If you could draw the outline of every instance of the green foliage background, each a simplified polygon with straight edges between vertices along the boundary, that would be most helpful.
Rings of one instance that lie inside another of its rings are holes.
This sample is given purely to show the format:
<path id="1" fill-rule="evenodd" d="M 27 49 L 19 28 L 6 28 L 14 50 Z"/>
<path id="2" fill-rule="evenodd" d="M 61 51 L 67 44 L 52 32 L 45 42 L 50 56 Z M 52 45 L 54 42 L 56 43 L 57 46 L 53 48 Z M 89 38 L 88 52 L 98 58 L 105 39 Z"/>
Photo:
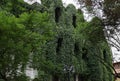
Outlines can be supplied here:
<path id="1" fill-rule="evenodd" d="M 66 78 L 67 73 L 63 70 L 65 65 L 70 66 L 74 66 L 74 72 L 70 72 L 70 79 L 72 80 L 76 79 L 72 76 L 78 76 L 79 81 L 81 80 L 84 81 L 113 81 L 112 75 L 111 72 L 112 72 L 111 68 L 106 67 L 103 63 L 107 65 L 111 64 L 112 59 L 111 58 L 111 54 L 110 49 L 105 39 L 102 24 L 101 26 L 101 21 L 97 18 L 92 18 L 94 19 L 90 22 L 86 22 L 81 11 L 74 9 L 76 8 L 72 5 L 68 5 L 65 9 L 62 4 L 61 0 L 60 0 L 56 2 L 56 0 L 42 0 L 42 4 L 38 4 L 36 3 L 32 5 L 29 5 L 24 2 L 20 0 L 3 0 L 0 7 L 0 62 L 0 79 L 4 81 L 29 81 L 30 78 L 25 75 L 25 71 L 28 66 L 37 70 L 38 72 L 38 77 L 37 77 L 32 81 L 51 81 L 55 79 L 56 77 L 62 81 L 67 80 Z M 60 12 L 58 20 L 58 22 L 55 21 L 56 15 L 55 11 L 58 7 Z M 76 26 L 72 25 L 74 21 L 75 21 Z M 73 18 L 74 15 L 77 18 L 74 20 Z M 106 51 L 104 55 L 104 50 Z"/>

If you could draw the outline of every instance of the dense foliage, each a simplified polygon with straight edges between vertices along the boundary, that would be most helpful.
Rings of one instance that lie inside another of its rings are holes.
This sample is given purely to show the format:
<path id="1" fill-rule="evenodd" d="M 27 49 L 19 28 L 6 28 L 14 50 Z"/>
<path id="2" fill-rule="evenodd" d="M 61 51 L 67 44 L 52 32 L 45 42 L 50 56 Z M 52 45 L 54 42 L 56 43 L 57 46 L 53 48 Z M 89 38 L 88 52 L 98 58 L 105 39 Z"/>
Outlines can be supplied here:
<path id="1" fill-rule="evenodd" d="M 11 0 L 9 1 L 5 0 L 1 2 L 0 19 L 0 73 L 0 80 L 7 81 L 29 81 L 30 77 L 27 77 L 25 73 L 27 67 L 29 67 L 37 70 L 38 74 L 38 76 L 32 81 L 57 81 L 61 80 L 62 81 L 69 80 L 74 80 L 78 79 L 80 81 L 113 81 L 111 73 L 111 68 L 108 68 L 104 65 L 111 65 L 111 55 L 110 50 L 105 39 L 103 30 L 100 19 L 99 18 L 95 18 L 90 22 L 86 22 L 84 19 L 82 12 L 76 10 L 74 6 L 70 5 L 65 8 L 63 6 L 61 0 L 59 0 L 56 4 L 56 1 L 51 0 L 45 1 L 47 0 L 41 2 L 44 4 L 37 4 L 29 5 L 20 0 Z"/>
<path id="2" fill-rule="evenodd" d="M 17 13 L 17 17 L 14 13 L 18 11 L 15 10 L 13 14 L 11 11 L 11 10 L 2 9 L 0 12 L 0 48 L 0 77 L 6 81 L 15 80 L 17 80 L 17 77 L 25 75 L 24 74 L 24 72 L 27 64 L 28 65 L 29 63 L 30 55 L 33 55 L 33 58 L 37 56 L 37 55 L 41 55 L 41 46 L 43 46 L 47 40 L 48 40 L 52 39 L 53 33 L 53 28 L 51 23 L 50 22 L 49 18 L 49 14 L 45 12 L 43 13 L 41 13 L 37 11 L 31 11 L 30 13 L 28 12 L 24 12 L 20 14 Z M 13 4 L 10 2 L 5 2 L 8 4 Z M 5 7 L 8 8 L 13 8 L 11 7 Z M 34 63 L 34 60 L 33 61 Z"/>

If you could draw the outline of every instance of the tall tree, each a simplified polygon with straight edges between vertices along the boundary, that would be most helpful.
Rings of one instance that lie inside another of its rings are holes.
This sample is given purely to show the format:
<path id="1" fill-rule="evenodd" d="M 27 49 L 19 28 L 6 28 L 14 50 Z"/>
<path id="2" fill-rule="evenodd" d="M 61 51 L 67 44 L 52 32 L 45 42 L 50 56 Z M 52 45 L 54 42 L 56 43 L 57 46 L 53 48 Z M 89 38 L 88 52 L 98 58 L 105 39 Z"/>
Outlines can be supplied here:
<path id="1" fill-rule="evenodd" d="M 30 55 L 33 54 L 33 58 L 38 54 L 39 54 L 39 57 L 35 59 L 38 60 L 40 56 L 41 58 L 41 46 L 43 46 L 47 40 L 51 39 L 53 34 L 52 31 L 54 29 L 50 28 L 52 27 L 52 25 L 49 20 L 49 14 L 47 13 L 43 13 L 37 12 L 35 11 L 28 14 L 29 13 L 25 13 L 21 14 L 19 18 L 18 18 L 12 14 L 6 11 L 1 11 L 0 14 L 0 32 L 1 36 L 0 37 L 0 70 L 1 68 L 0 74 L 0 78 L 6 80 L 4 81 L 8 81 L 12 80 L 12 81 L 17 77 L 23 74 L 24 74 L 24 69 L 25 71 L 26 67 L 30 61 L 29 59 L 31 58 Z M 31 59 L 32 60 L 34 61 L 34 59 Z"/>
<path id="2" fill-rule="evenodd" d="M 119 29 L 120 22 L 119 24 L 120 20 L 120 14 L 119 16 L 120 11 L 119 13 L 120 5 L 119 6 L 120 2 L 119 0 L 103 0 L 105 1 L 101 0 L 77 0 L 81 3 L 79 4 L 83 7 L 86 7 L 88 11 L 96 16 L 100 17 L 104 26 L 104 32 L 109 44 L 113 47 L 114 47 L 118 50 L 120 50 L 120 46 L 119 39 L 120 41 L 119 35 L 120 27 Z M 102 15 L 101 17 L 99 16 Z"/>

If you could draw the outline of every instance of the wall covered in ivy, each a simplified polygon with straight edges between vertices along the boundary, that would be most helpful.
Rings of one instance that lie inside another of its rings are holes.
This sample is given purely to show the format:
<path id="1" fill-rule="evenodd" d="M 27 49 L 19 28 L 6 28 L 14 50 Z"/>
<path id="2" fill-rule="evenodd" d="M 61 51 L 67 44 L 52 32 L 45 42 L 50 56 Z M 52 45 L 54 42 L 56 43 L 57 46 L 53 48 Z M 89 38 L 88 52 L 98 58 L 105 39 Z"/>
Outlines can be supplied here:
<path id="1" fill-rule="evenodd" d="M 45 65 L 41 70 L 45 71 L 43 77 L 47 79 L 44 79 L 44 81 L 64 81 L 69 80 L 68 77 L 69 75 L 70 77 L 70 81 L 113 81 L 113 77 L 111 73 L 112 71 L 109 65 L 111 65 L 111 54 L 110 49 L 105 39 L 103 30 L 101 26 L 100 25 L 100 21 L 98 18 L 94 18 L 91 22 L 86 22 L 81 11 L 76 9 L 72 4 L 69 5 L 65 8 L 63 5 L 61 0 L 41 0 L 42 2 L 40 9 L 42 12 L 46 12 L 50 14 L 50 18 L 52 25 L 54 28 L 55 35 L 54 38 L 48 41 L 47 41 L 45 46 L 43 46 L 43 52 L 42 52 L 46 60 Z M 71 70 L 69 73 L 69 70 L 72 65 L 74 71 Z"/>

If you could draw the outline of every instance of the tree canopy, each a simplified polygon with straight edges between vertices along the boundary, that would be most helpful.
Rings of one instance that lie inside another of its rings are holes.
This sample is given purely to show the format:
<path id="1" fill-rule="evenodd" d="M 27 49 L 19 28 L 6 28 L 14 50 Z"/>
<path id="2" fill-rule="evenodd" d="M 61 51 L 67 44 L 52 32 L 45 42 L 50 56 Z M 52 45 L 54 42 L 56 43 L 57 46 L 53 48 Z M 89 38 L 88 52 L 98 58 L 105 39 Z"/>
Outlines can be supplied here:
<path id="1" fill-rule="evenodd" d="M 38 51 L 40 51 L 42 46 L 44 45 L 46 41 L 50 40 L 54 34 L 53 33 L 53 28 L 51 22 L 50 24 L 49 14 L 45 12 L 44 13 L 40 13 L 40 12 L 33 10 L 35 11 L 28 12 L 24 12 L 20 14 L 16 13 L 18 10 L 20 13 L 23 8 L 19 5 L 22 9 L 21 10 L 16 9 L 15 5 L 13 8 L 8 6 L 2 8 L 6 8 L 0 11 L 0 47 L 0 70 L 1 68 L 0 75 L 1 79 L 3 79 L 6 81 L 12 81 L 17 77 L 22 75 L 24 74 L 20 72 L 22 71 L 23 73 L 27 64 L 28 66 L 29 59 L 31 54 L 36 54 L 37 56 L 36 52 L 39 52 L 39 56 L 41 53 Z M 3 1 L 2 7 L 3 6 L 4 6 L 8 4 L 12 4 L 13 2 L 12 3 Z M 17 10 L 12 10 L 14 8 Z M 7 9 L 7 8 L 11 8 L 11 9 Z M 16 4 L 13 4 L 19 6 L 15 3 Z M 11 10 L 13 11 L 12 13 Z M 18 3 L 20 3 L 19 1 Z M 7 4 L 4 4 L 5 3 Z"/>

